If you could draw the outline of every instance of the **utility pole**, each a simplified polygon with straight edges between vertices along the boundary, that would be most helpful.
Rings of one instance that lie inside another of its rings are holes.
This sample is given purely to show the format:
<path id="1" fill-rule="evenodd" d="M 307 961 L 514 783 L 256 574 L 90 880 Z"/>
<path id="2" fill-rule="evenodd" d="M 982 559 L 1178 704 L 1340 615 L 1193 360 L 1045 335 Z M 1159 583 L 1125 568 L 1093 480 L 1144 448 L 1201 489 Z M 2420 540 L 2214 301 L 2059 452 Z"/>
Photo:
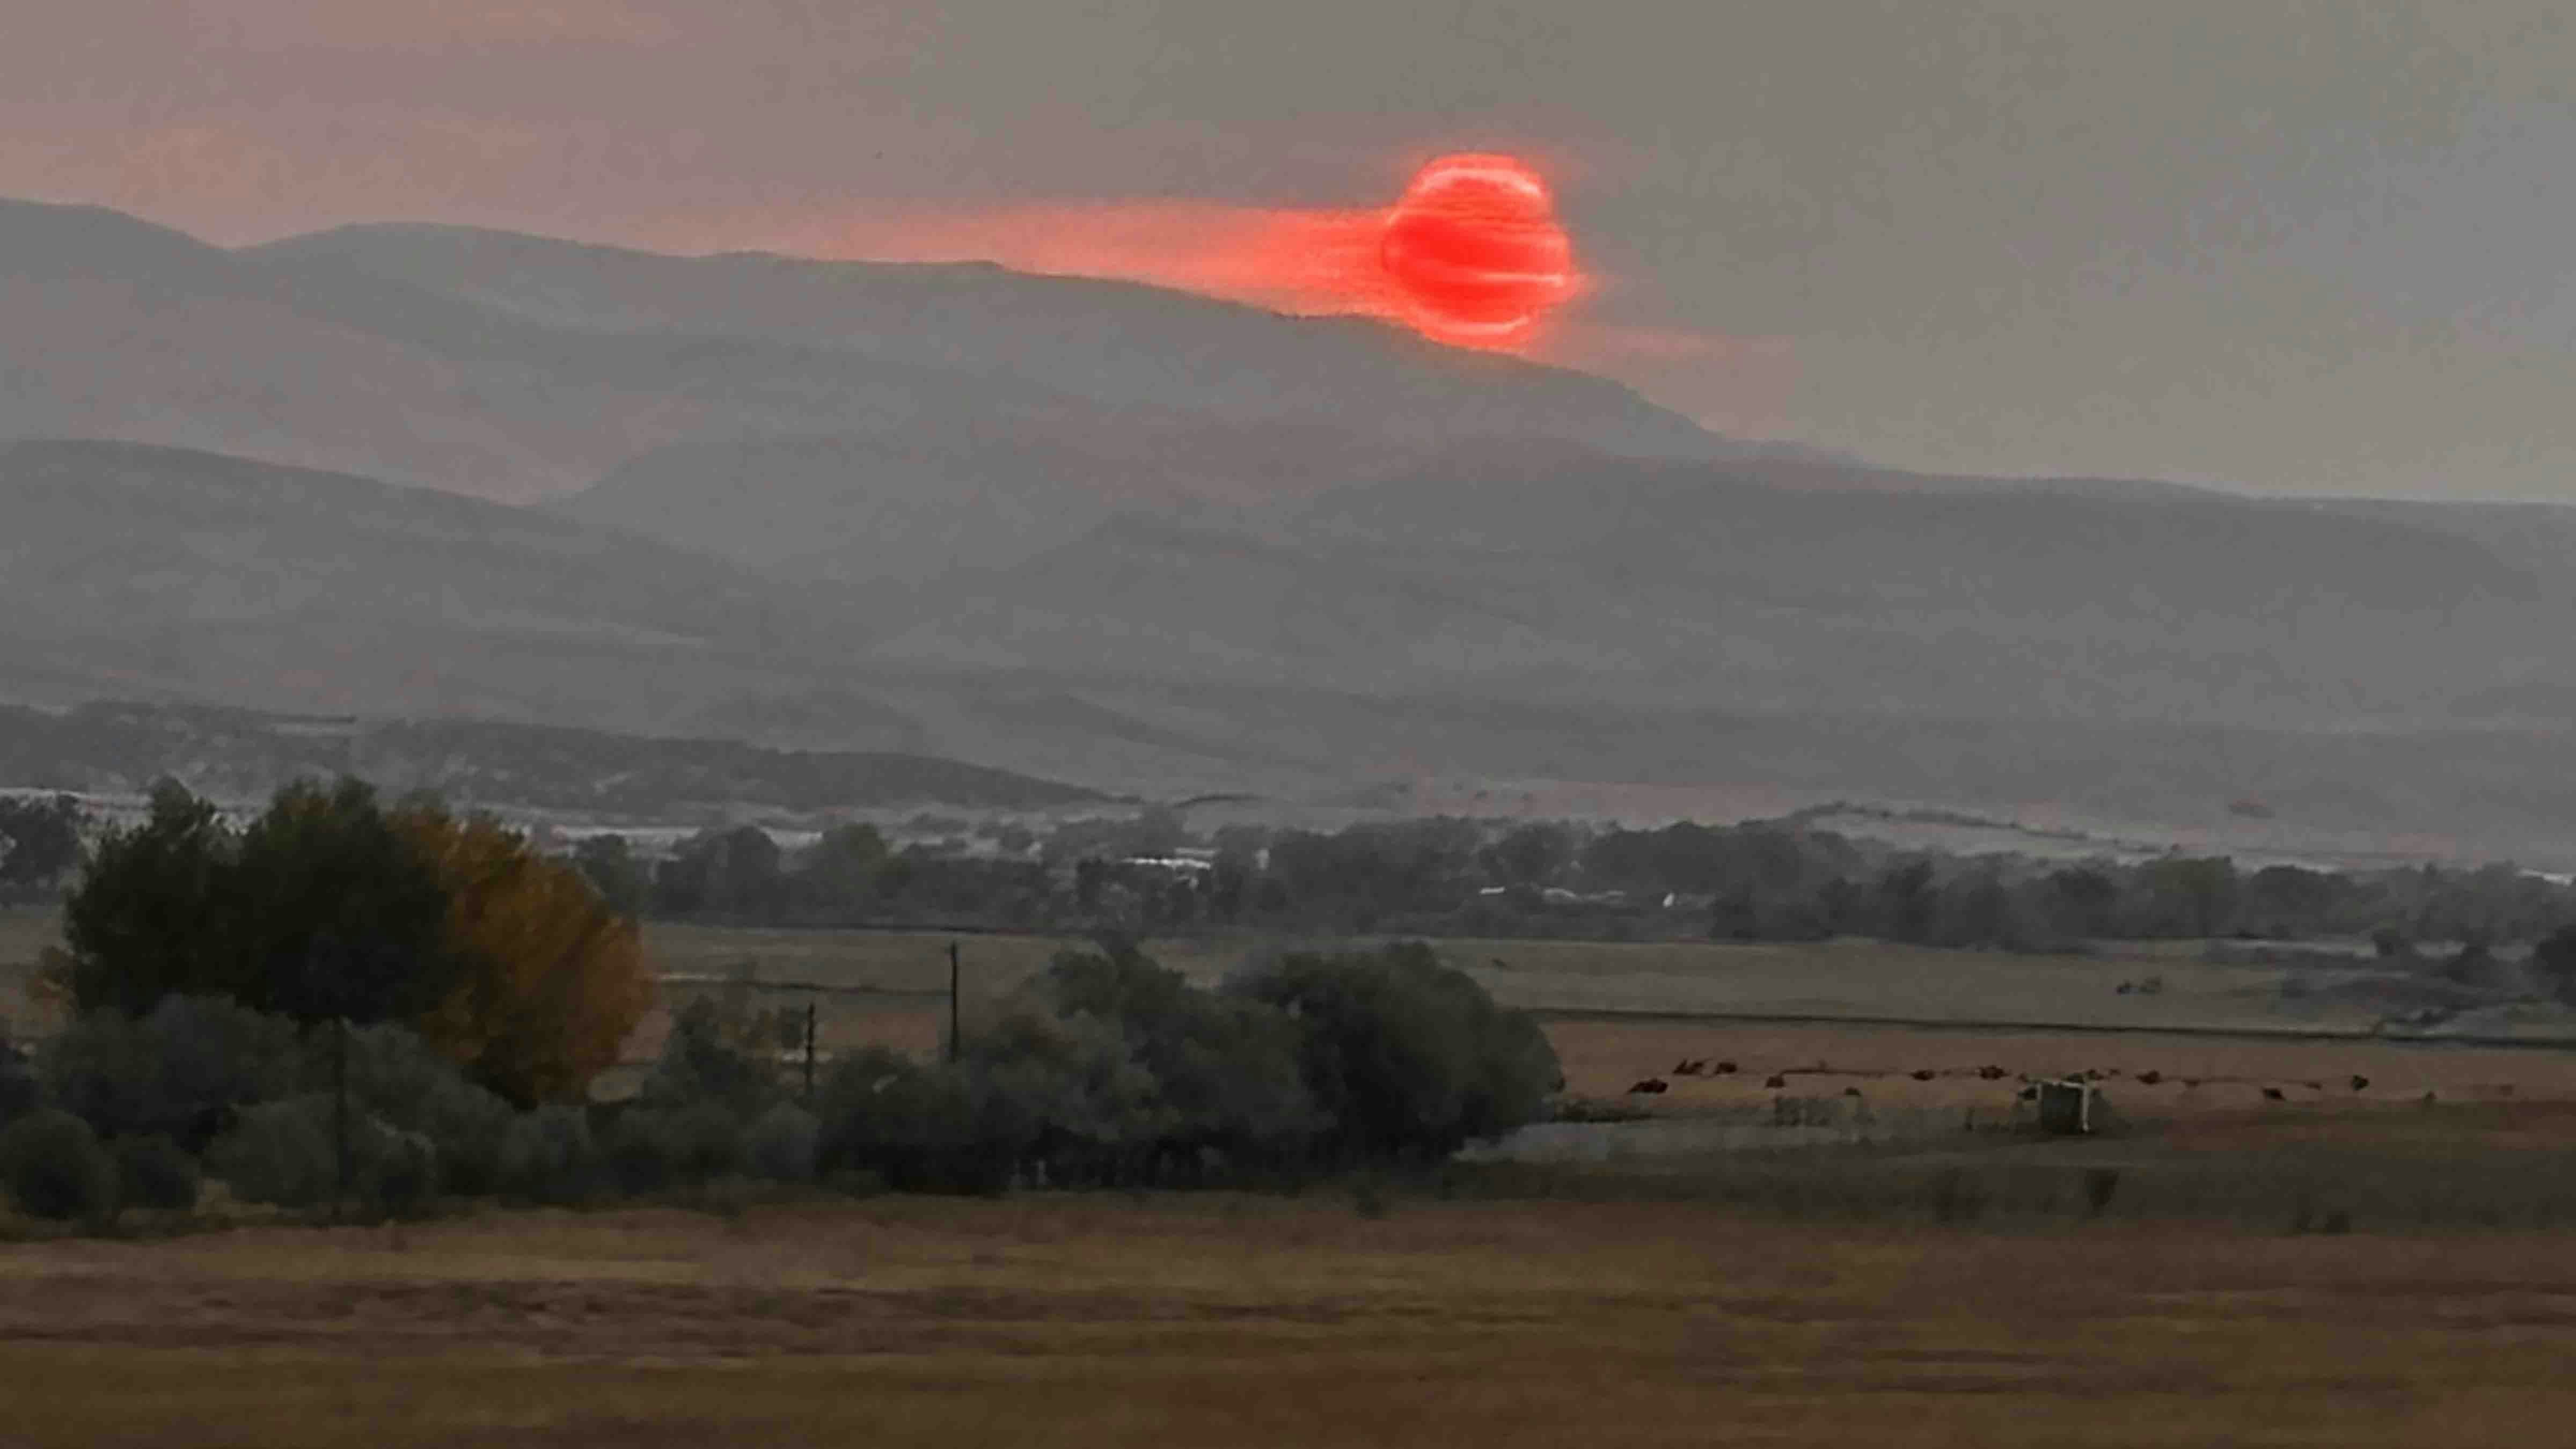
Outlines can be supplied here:
<path id="1" fill-rule="evenodd" d="M 334 1224 L 342 1221 L 351 1178 L 349 1130 L 348 1037 L 349 974 L 355 969 L 350 952 L 338 942 L 327 937 L 314 941 L 308 948 L 304 963 L 308 1006 L 328 1004 L 333 1035 L 333 1126 L 335 1175 L 330 1217 Z"/>
<path id="2" fill-rule="evenodd" d="M 815 1052 L 817 1032 L 817 1005 L 810 997 L 805 1015 L 803 1075 L 804 1098 L 809 1105 L 814 1095 Z"/>
<path id="3" fill-rule="evenodd" d="M 346 1016 L 335 1016 L 335 1102 L 334 1121 L 336 1180 L 332 1216 L 334 1223 L 341 1222 L 350 1188 L 351 1164 L 349 1129 L 348 1058 L 349 1032 Z"/>
<path id="4" fill-rule="evenodd" d="M 947 1060 L 953 1064 L 960 1056 L 959 999 L 960 969 L 958 944 L 953 938 L 948 949 L 951 972 L 949 998 L 950 1014 L 947 1048 Z"/>

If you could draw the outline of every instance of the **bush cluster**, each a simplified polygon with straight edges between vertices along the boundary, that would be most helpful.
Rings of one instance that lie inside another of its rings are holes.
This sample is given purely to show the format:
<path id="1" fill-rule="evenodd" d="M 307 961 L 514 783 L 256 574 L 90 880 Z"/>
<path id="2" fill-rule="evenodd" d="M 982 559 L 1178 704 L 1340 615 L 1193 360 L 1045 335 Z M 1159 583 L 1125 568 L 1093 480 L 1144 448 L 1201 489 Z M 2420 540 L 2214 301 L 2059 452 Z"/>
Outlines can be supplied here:
<path id="1" fill-rule="evenodd" d="M 1560 1077 L 1552 1050 L 1528 1017 L 1498 1009 L 1475 983 L 1416 944 L 1354 954 L 1291 954 L 1251 966 L 1216 992 L 1201 991 L 1121 942 L 1096 952 L 1065 953 L 1027 987 L 996 1027 L 969 1044 L 956 1062 L 929 1066 L 877 1049 L 839 1063 L 819 1093 L 818 1165 L 824 1172 L 866 1171 L 903 1190 L 995 1191 L 1021 1180 L 1068 1186 L 1246 1180 L 1377 1163 L 1420 1163 L 1539 1118 Z"/>
<path id="2" fill-rule="evenodd" d="M 202 1171 L 199 1162 L 165 1135 L 118 1138 L 110 1147 L 117 1166 L 122 1201 L 127 1205 L 163 1211 L 187 1211 L 197 1206 L 202 1186 Z"/>
<path id="3" fill-rule="evenodd" d="M 1062 954 L 951 1061 L 926 1063 L 877 1047 L 839 1061 L 808 1104 L 791 1100 L 773 1047 L 704 999 L 684 1006 L 635 1099 L 615 1106 L 514 1108 L 405 1026 L 299 1025 L 215 998 L 168 996 L 140 1018 L 111 1009 L 84 1014 L 34 1063 L 26 1106 L 0 1136 L 0 1179 L 23 1212 L 105 1223 L 121 1205 L 186 1210 L 210 1176 L 239 1200 L 308 1212 L 339 1200 L 375 1218 L 421 1212 L 448 1194 L 567 1206 L 745 1178 L 790 1183 L 849 1173 L 909 1190 L 990 1192 L 1029 1182 L 1063 1187 L 1277 1181 L 1313 1171 L 1425 1162 L 1538 1117 L 1558 1080 L 1555 1058 L 1538 1030 L 1417 944 L 1349 955 L 1290 954 L 1253 964 L 1216 991 L 1200 989 L 1120 941 Z"/>
<path id="4" fill-rule="evenodd" d="M 103 1147 L 89 1124 L 74 1114 L 55 1108 L 41 1108 L 26 1114 L 0 1132 L 0 1181 L 19 1210 L 35 1217 L 57 1220 L 78 1219 L 99 1227 L 114 1217 L 120 1202 L 117 1163 Z"/>

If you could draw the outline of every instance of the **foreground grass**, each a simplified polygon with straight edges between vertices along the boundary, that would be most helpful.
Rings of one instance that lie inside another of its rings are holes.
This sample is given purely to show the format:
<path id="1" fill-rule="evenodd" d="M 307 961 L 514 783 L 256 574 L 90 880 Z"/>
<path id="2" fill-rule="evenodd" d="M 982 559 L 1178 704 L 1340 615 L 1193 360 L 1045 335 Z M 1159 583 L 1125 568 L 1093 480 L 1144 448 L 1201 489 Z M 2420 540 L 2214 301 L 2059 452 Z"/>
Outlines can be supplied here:
<path id="1" fill-rule="evenodd" d="M 255 1230 L 156 1244 L 54 1243 L 0 1256 L 0 1381 L 12 1385 L 10 1444 L 261 1445 L 994 1443 L 1279 1445 L 1848 1443 L 2421 1445 L 2520 1442 L 2576 1407 L 2564 1380 L 2563 1333 L 2576 1322 L 2576 1268 L 2559 1237 L 2292 1237 L 2120 1222 L 2025 1234 L 1801 1223 L 1676 1203 L 1401 1200 L 1372 1218 L 1340 1196 L 862 1201 L 757 1209 L 729 1220 L 672 1211 L 497 1214 L 396 1230 Z"/>

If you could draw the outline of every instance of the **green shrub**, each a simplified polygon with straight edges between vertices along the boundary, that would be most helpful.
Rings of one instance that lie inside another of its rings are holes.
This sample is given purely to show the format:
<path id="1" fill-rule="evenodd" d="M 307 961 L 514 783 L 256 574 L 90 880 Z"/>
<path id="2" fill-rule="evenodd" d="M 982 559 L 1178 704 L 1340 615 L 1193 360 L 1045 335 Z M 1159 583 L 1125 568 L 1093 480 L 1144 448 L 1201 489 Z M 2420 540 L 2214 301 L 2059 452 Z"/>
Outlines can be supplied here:
<path id="1" fill-rule="evenodd" d="M 24 1051 L 5 1039 L 0 1039 L 0 1128 L 44 1105 L 44 1089 L 37 1075 L 35 1063 Z"/>
<path id="2" fill-rule="evenodd" d="M 499 1159 L 500 1186 L 504 1192 L 527 1201 L 556 1205 L 587 1203 L 601 1187 L 606 1168 L 582 1110 L 565 1104 L 547 1104 L 515 1117 L 504 1134 Z"/>
<path id="3" fill-rule="evenodd" d="M 185 1211 L 195 1208 L 201 1194 L 202 1172 L 199 1162 L 165 1135 L 116 1138 L 110 1149 L 118 1170 L 122 1201 L 135 1206 L 168 1211 Z"/>
<path id="4" fill-rule="evenodd" d="M 425 1134 L 397 1129 L 371 1118 L 362 1139 L 366 1143 L 357 1167 L 359 1204 L 373 1217 L 403 1217 L 417 1214 L 433 1204 L 441 1186 L 439 1149 Z"/>
<path id="5" fill-rule="evenodd" d="M 492 1192 L 499 1182 L 501 1146 L 515 1115 L 505 1099 L 468 1079 L 462 1069 L 407 1028 L 391 1023 L 352 1030 L 349 1043 L 348 1078 L 353 1107 L 398 1131 L 420 1135 L 434 1148 L 437 1181 L 446 1190 L 470 1196 Z M 309 1091 L 330 1091 L 334 1044 L 329 1030 L 314 1033 L 303 1073 Z"/>
<path id="6" fill-rule="evenodd" d="M 1560 1072 L 1552 1047 L 1527 1014 L 1499 1008 L 1471 977 L 1440 964 L 1430 947 L 1412 942 L 1365 953 L 1289 955 L 1254 965 L 1229 983 L 1229 993 L 1278 1007 L 1296 1020 L 1301 1036 L 1301 1063 L 1308 1088 L 1333 1124 L 1323 1144 L 1328 1157 L 1344 1162 L 1441 1159 L 1472 1140 L 1489 1138 L 1542 1118 Z"/>
<path id="7" fill-rule="evenodd" d="M 608 1178 L 621 1193 L 647 1193 L 682 1185 L 695 1186 L 742 1172 L 746 1157 L 742 1128 L 729 1111 L 713 1101 L 677 1107 L 628 1104 L 600 1133 L 602 1162 Z"/>
<path id="8" fill-rule="evenodd" d="M 335 1200 L 341 1187 L 336 1098 L 328 1093 L 311 1093 L 250 1109 L 208 1152 L 207 1166 L 240 1200 L 295 1209 L 315 1207 Z M 353 1094 L 348 1120 L 348 1203 L 368 1216 L 406 1215 L 423 1208 L 435 1197 L 440 1185 L 440 1158 L 435 1144 L 424 1134 L 399 1129 L 364 1109 Z"/>
<path id="9" fill-rule="evenodd" d="M 678 1177 L 672 1158 L 670 1136 L 665 1125 L 666 1113 L 654 1108 L 630 1104 L 616 1115 L 600 1136 L 601 1154 L 606 1173 L 617 1190 L 627 1194 L 652 1193 L 669 1187 Z"/>
<path id="10" fill-rule="evenodd" d="M 242 1108 L 291 1096 L 296 1088 L 300 1052 L 294 1024 L 219 998 L 169 996 L 139 1019 L 108 1008 L 83 1013 L 45 1047 L 39 1064 L 49 1098 L 108 1137 L 165 1135 L 188 1151 L 202 1150 L 230 1115 Z"/>
<path id="11" fill-rule="evenodd" d="M 0 1133 L 0 1178 L 18 1209 L 32 1216 L 57 1220 L 81 1219 L 95 1226 L 112 1221 L 118 1206 L 117 1167 L 87 1123 L 67 1111 L 47 1108 L 28 1113 Z"/>
<path id="12" fill-rule="evenodd" d="M 1008 1186 L 1015 1163 L 982 1129 L 979 1095 L 968 1073 L 954 1066 L 926 1067 L 885 1048 L 870 1048 L 837 1063 L 818 1091 L 818 1165 L 828 1173 L 869 1172 L 897 1191 L 997 1191 Z"/>
<path id="13" fill-rule="evenodd" d="M 740 1173 L 745 1158 L 741 1125 L 727 1108 L 715 1101 L 703 1101 L 677 1109 L 663 1120 L 668 1137 L 670 1157 L 677 1180 L 693 1185 Z"/>
<path id="14" fill-rule="evenodd" d="M 980 1159 L 999 1164 L 1006 1178 L 1024 1165 L 1044 1171 L 1049 1182 L 1068 1184 L 1118 1184 L 1136 1182 L 1175 1121 L 1159 1100 L 1156 1080 L 1138 1062 L 1119 1024 L 1090 1014 L 1059 1018 L 1024 1012 L 1011 1014 L 973 1044 L 961 1064 L 970 1111 L 966 1136 L 959 1144 Z"/>
<path id="15" fill-rule="evenodd" d="M 1305 1143 L 1326 1125 L 1302 1076 L 1297 1025 L 1281 1010 L 1260 1001 L 1202 991 L 1124 943 L 1112 942 L 1099 952 L 1062 952 L 1026 993 L 1058 1017 L 1090 1016 L 1115 1024 L 1135 1061 L 1151 1079 L 1158 1146 L 1164 1156 L 1193 1163 L 1210 1152 L 1234 1170 L 1270 1168 L 1302 1154 Z"/>
<path id="16" fill-rule="evenodd" d="M 713 1000 L 701 997 L 678 1009 L 660 1055 L 641 1088 L 640 1099 L 655 1107 L 684 1108 L 703 1102 L 714 1102 L 744 1121 L 785 1096 L 775 1063 L 727 1037 L 722 1012 Z"/>
<path id="17" fill-rule="evenodd" d="M 777 1182 L 811 1182 L 816 1172 L 819 1120 L 814 1114 L 791 1102 L 779 1102 L 750 1125 L 745 1137 L 746 1162 L 753 1176 Z"/>
<path id="18" fill-rule="evenodd" d="M 335 1103 L 331 1097 L 313 1094 L 257 1105 L 243 1112 L 235 1125 L 209 1148 L 206 1167 L 242 1201 L 291 1208 L 311 1207 L 328 1201 L 337 1187 L 338 1161 L 333 1118 Z"/>

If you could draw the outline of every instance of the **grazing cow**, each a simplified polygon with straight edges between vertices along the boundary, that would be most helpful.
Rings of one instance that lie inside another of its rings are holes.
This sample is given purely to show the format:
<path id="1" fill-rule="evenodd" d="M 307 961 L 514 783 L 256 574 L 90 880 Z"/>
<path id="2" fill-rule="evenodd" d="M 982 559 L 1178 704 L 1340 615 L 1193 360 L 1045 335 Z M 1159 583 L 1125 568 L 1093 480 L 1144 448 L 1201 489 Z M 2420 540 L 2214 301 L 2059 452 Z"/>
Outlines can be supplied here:
<path id="1" fill-rule="evenodd" d="M 1983 1080 L 1992 1081 L 2001 1079 L 2007 1074 L 2003 1068 L 1993 1065 L 1988 1065 L 1978 1069 L 1977 1075 Z"/>
<path id="2" fill-rule="evenodd" d="M 1668 1091 L 1670 1085 L 1661 1079 L 1650 1077 L 1633 1084 L 1628 1090 L 1628 1094 L 1661 1094 Z"/>
<path id="3" fill-rule="evenodd" d="M 2261 1089 L 2265 1099 L 2272 1101 L 2286 1101 L 2285 1095 L 2280 1088 L 2267 1086 Z"/>
<path id="4" fill-rule="evenodd" d="M 1784 1089 L 1788 1085 L 1784 1074 L 1774 1074 L 1765 1079 L 1764 1087 L 1771 1089 Z"/>
<path id="5" fill-rule="evenodd" d="M 1715 1064 L 1714 1071 L 1716 1075 L 1729 1075 L 1738 1072 L 1738 1064 L 1731 1060 L 1721 1060 Z"/>
<path id="6" fill-rule="evenodd" d="M 2147 1085 L 2156 1085 L 2162 1080 L 2160 1072 L 2151 1069 L 2141 1073 L 2137 1079 L 2141 1083 Z"/>
<path id="7" fill-rule="evenodd" d="M 1680 1076 L 1688 1076 L 1696 1073 L 1696 1064 L 1688 1059 L 1684 1059 L 1676 1063 L 1669 1075 Z"/>
<path id="8" fill-rule="evenodd" d="M 2355 1074 L 2349 1078 L 2351 1090 L 2357 1093 L 2368 1087 L 2370 1081 L 2366 1076 Z"/>
<path id="9" fill-rule="evenodd" d="M 1856 1098 L 1862 1096 L 1860 1089 L 1856 1086 L 1847 1086 L 1843 1091 L 1844 1096 Z"/>
<path id="10" fill-rule="evenodd" d="M 2423 1094 L 2420 1100 L 2422 1105 L 2429 1106 L 2435 1104 L 2437 1099 L 2434 1091 L 2428 1089 Z"/>
<path id="11" fill-rule="evenodd" d="M 1919 1069 L 1911 1073 L 1913 1079 L 1919 1081 L 1931 1081 L 1938 1075 L 1935 1071 L 1928 1069 Z"/>

